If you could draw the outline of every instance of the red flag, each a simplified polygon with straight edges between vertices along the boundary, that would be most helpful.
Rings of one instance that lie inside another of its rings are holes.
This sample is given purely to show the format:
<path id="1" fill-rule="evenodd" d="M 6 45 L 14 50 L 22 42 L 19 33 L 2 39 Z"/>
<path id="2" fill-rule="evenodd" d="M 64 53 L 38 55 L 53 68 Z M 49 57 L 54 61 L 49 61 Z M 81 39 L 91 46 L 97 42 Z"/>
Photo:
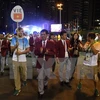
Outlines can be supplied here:
<path id="1" fill-rule="evenodd" d="M 18 20 L 22 19 L 22 14 L 18 13 L 15 13 L 13 16 L 14 20 Z"/>

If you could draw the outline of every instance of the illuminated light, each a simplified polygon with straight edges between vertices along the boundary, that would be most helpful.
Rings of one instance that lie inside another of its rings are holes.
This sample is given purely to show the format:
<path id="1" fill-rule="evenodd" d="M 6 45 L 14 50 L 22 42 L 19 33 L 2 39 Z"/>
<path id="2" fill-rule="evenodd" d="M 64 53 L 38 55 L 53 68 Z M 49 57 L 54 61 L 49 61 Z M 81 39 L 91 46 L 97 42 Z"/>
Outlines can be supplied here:
<path id="1" fill-rule="evenodd" d="M 58 40 L 62 39 L 61 38 L 59 34 L 58 36 Z"/>
<path id="2" fill-rule="evenodd" d="M 67 27 L 66 23 L 65 26 L 66 27 Z"/>
<path id="3" fill-rule="evenodd" d="M 57 4 L 57 6 L 59 10 L 64 10 L 62 8 L 63 4 L 61 3 L 59 4 Z"/>
<path id="4" fill-rule="evenodd" d="M 9 25 L 5 25 L 6 29 L 8 26 Z"/>
<path id="5" fill-rule="evenodd" d="M 95 21 L 99 22 L 100 20 L 98 19 Z"/>
<path id="6" fill-rule="evenodd" d="M 58 8 L 60 10 L 64 10 L 62 8 Z"/>
<path id="7" fill-rule="evenodd" d="M 40 6 L 37 6 L 38 9 Z"/>
<path id="8" fill-rule="evenodd" d="M 99 24 L 100 26 L 100 23 L 98 23 Z"/>
<path id="9" fill-rule="evenodd" d="M 61 32 L 62 28 L 62 24 L 51 24 L 51 32 Z"/>
<path id="10" fill-rule="evenodd" d="M 58 6 L 56 7 L 60 7 L 64 5 L 61 3 L 56 5 Z"/>
<path id="11" fill-rule="evenodd" d="M 5 35 L 5 32 L 2 33 Z"/>
<path id="12" fill-rule="evenodd" d="M 29 28 L 25 27 L 23 27 L 24 32 L 25 31 L 29 31 L 28 32 L 30 31 Z"/>
<path id="13" fill-rule="evenodd" d="M 33 34 L 34 31 L 40 32 L 43 28 L 38 26 L 32 25 L 25 25 L 27 26 L 22 26 L 22 27 L 25 33 L 26 32 L 29 34 Z"/>
<path id="14" fill-rule="evenodd" d="M 60 12 L 58 13 L 60 14 L 59 17 L 59 22 L 61 25 L 61 10 L 63 10 L 62 6 L 64 5 L 62 3 L 58 3 L 60 4 L 57 4 L 57 7 Z"/>
<path id="15" fill-rule="evenodd" d="M 48 23 L 44 23 L 43 25 L 42 23 L 42 27 L 45 29 L 49 29 L 49 27 Z"/>

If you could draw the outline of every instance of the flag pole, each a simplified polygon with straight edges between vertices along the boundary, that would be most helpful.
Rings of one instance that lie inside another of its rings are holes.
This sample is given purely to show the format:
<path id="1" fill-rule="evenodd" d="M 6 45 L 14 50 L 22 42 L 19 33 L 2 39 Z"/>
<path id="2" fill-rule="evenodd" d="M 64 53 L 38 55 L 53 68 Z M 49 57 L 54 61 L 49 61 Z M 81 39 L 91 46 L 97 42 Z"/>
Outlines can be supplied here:
<path id="1" fill-rule="evenodd" d="M 19 24 L 17 21 L 17 29 L 19 25 Z"/>
<path id="2" fill-rule="evenodd" d="M 18 21 L 17 24 L 17 30 L 19 26 L 19 25 Z M 19 61 L 18 56 L 17 54 L 17 63 Z M 18 42 L 18 38 L 16 38 L 17 40 L 17 44 Z M 17 53 L 18 51 L 18 46 L 17 48 Z"/>

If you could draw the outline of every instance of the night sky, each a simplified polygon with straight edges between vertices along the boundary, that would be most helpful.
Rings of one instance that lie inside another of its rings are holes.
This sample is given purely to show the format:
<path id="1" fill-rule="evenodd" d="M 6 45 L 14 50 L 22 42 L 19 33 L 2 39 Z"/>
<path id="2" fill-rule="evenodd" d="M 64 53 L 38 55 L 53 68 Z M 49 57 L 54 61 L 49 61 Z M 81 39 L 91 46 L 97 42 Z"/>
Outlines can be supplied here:
<path id="1" fill-rule="evenodd" d="M 61 18 L 63 26 L 68 23 L 72 22 L 76 19 L 78 18 L 81 29 L 86 29 L 88 30 L 92 28 L 99 27 L 100 25 L 99 21 L 100 19 L 100 0 L 0 0 L 0 32 L 7 30 L 5 31 L 9 32 L 12 32 L 14 27 L 16 27 L 16 23 L 11 20 L 10 15 L 11 11 L 14 6 L 18 5 L 22 6 L 25 15 L 24 20 L 19 24 L 22 25 L 36 24 L 45 23 L 51 24 L 54 23 L 59 23 L 59 10 L 57 8 L 57 3 L 61 3 L 63 4 L 62 9 L 63 7 L 62 14 Z"/>

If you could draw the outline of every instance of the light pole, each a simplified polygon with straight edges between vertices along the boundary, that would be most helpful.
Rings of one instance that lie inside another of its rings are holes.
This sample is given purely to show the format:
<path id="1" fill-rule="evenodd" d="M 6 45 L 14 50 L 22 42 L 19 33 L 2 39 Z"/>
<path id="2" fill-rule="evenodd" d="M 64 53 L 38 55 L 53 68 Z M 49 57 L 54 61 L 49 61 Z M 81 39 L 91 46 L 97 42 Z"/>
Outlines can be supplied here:
<path id="1" fill-rule="evenodd" d="M 61 25 L 61 10 L 64 10 L 62 8 L 63 4 L 62 3 L 58 3 L 60 4 L 57 4 L 57 7 L 59 11 L 59 22 Z"/>

